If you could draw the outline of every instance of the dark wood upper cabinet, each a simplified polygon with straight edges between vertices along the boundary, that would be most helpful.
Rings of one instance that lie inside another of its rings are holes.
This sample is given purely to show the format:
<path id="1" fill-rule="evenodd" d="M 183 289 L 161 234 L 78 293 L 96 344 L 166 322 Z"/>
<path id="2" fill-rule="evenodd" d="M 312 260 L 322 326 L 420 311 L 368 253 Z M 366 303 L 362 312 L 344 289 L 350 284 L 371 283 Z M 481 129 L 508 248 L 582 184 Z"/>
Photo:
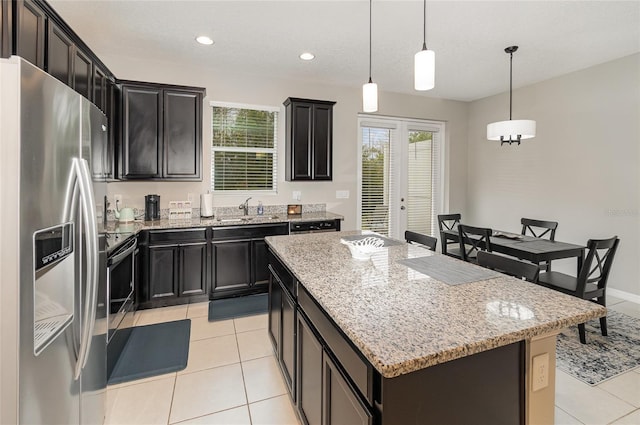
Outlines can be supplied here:
<path id="1" fill-rule="evenodd" d="M 173 178 L 180 179 L 185 177 L 190 179 L 201 178 L 202 126 L 202 94 L 198 93 L 172 90 L 164 90 L 164 163 L 163 174 L 165 178 Z"/>
<path id="2" fill-rule="evenodd" d="M 141 179 L 201 181 L 202 160 L 202 103 L 205 89 L 147 83 L 122 81 L 122 137 L 119 156 L 120 162 L 119 175 L 120 179 Z"/>
<path id="3" fill-rule="evenodd" d="M 47 49 L 45 57 L 45 69 L 47 72 L 67 85 L 72 86 L 73 82 L 73 65 L 74 45 L 70 38 L 50 19 L 48 22 L 48 36 Z"/>
<path id="4" fill-rule="evenodd" d="M 17 34 L 15 42 L 16 46 L 15 50 L 16 54 L 40 68 L 45 69 L 45 26 L 47 18 L 45 12 L 36 4 L 30 0 L 23 0 L 15 3 L 17 20 L 17 25 L 16 30 Z"/>
<path id="5" fill-rule="evenodd" d="M 77 48 L 74 48 L 73 77 L 73 83 L 72 87 L 80 94 L 86 98 L 93 101 L 93 64 L 89 56 Z"/>
<path id="6" fill-rule="evenodd" d="M 14 52 L 13 27 L 14 26 L 13 19 L 14 12 L 13 14 L 14 3 L 11 1 L 2 0 L 0 3 L 0 56 L 4 58 L 8 57 Z"/>
<path id="7" fill-rule="evenodd" d="M 286 111 L 286 170 L 285 177 L 287 181 L 316 180 L 332 180 L 332 126 L 333 106 L 337 102 L 295 98 L 287 98 L 284 103 Z"/>
<path id="8" fill-rule="evenodd" d="M 93 90 L 93 94 L 92 98 L 93 102 L 103 113 L 107 114 L 107 77 L 105 72 L 98 66 L 94 64 L 93 69 L 92 84 Z"/>
<path id="9" fill-rule="evenodd" d="M 145 86 L 122 85 L 122 123 L 123 127 L 122 144 L 120 151 L 120 177 L 125 179 L 161 177 L 161 170 L 162 148 L 161 144 L 163 128 L 162 123 L 162 89 Z"/>

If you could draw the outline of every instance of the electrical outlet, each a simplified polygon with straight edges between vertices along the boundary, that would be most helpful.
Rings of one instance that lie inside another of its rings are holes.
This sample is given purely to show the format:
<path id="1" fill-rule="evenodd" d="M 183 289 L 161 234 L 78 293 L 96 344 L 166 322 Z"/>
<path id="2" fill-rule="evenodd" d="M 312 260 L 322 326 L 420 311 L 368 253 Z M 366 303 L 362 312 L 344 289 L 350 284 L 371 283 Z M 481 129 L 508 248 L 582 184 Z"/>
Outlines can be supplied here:
<path id="1" fill-rule="evenodd" d="M 188 193 L 187 200 L 191 202 L 195 201 L 194 200 L 194 194 L 192 193 Z"/>
<path id="2" fill-rule="evenodd" d="M 121 208 L 123 207 L 122 202 L 122 195 L 120 194 L 115 194 L 113 195 L 114 201 L 114 205 L 112 205 L 113 210 L 114 209 L 117 207 L 117 208 Z"/>
<path id="3" fill-rule="evenodd" d="M 532 391 L 537 391 L 547 387 L 549 378 L 549 353 L 545 353 L 533 357 L 532 362 Z"/>
<path id="4" fill-rule="evenodd" d="M 294 191 L 293 190 L 292 195 L 293 200 L 301 201 L 301 191 Z"/>
<path id="5" fill-rule="evenodd" d="M 350 194 L 349 191 L 350 190 L 337 190 L 336 193 L 336 198 L 339 199 L 348 199 Z"/>

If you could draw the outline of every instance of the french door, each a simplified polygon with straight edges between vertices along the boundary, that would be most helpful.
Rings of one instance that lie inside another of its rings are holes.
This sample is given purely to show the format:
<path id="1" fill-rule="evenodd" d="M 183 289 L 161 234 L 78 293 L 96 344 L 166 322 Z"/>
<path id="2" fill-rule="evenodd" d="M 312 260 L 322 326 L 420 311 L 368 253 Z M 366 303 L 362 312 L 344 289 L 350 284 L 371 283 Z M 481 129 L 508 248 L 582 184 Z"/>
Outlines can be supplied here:
<path id="1" fill-rule="evenodd" d="M 443 145 L 445 126 L 443 122 L 416 120 L 359 115 L 359 158 L 358 177 L 359 181 L 358 202 L 358 227 L 363 230 L 369 230 L 402 240 L 406 229 L 429 235 L 437 235 L 437 215 L 442 211 L 443 199 Z"/>

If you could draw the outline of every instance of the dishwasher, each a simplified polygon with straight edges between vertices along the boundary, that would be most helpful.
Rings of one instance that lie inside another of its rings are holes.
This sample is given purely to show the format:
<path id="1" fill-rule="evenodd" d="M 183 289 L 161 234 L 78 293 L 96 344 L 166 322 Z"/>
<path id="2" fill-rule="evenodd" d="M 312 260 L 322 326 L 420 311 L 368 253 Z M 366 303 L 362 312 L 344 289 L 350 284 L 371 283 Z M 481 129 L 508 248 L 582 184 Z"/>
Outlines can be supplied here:
<path id="1" fill-rule="evenodd" d="M 321 232 L 340 231 L 340 220 L 336 219 L 331 220 L 300 221 L 290 222 L 289 231 L 290 234 L 316 233 Z"/>

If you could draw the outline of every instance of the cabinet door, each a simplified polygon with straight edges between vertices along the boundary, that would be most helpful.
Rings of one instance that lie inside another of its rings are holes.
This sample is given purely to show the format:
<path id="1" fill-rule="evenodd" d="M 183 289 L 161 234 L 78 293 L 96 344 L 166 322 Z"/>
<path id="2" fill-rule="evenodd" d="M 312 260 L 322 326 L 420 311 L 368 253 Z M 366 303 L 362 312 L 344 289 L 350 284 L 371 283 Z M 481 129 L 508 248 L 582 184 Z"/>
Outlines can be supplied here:
<path id="1" fill-rule="evenodd" d="M 15 53 L 43 70 L 45 66 L 44 60 L 45 44 L 45 26 L 46 16 L 43 10 L 30 0 L 24 0 L 15 3 L 17 15 L 16 44 Z"/>
<path id="2" fill-rule="evenodd" d="M 289 293 L 283 287 L 281 325 L 280 358 L 280 362 L 284 377 L 290 393 L 295 402 L 296 395 L 295 388 L 295 369 L 296 347 L 296 305 Z"/>
<path id="3" fill-rule="evenodd" d="M 320 104 L 313 107 L 313 139 L 312 143 L 313 149 L 312 168 L 312 176 L 314 180 L 332 180 L 332 112 L 333 106 Z"/>
<path id="4" fill-rule="evenodd" d="M 164 152 L 163 175 L 164 179 L 201 179 L 202 123 L 202 94 L 183 91 L 164 90 Z"/>
<path id="5" fill-rule="evenodd" d="M 212 293 L 228 292 L 231 293 L 244 290 L 250 287 L 251 277 L 251 241 L 229 241 L 227 242 L 217 242 L 212 245 L 213 249 L 212 257 L 213 267 Z"/>
<path id="6" fill-rule="evenodd" d="M 297 374 L 296 378 L 297 388 L 297 403 L 300 416 L 305 425 L 321 425 L 322 413 L 322 361 L 323 349 L 320 342 L 311 330 L 311 327 L 301 314 L 297 314 Z"/>
<path id="7" fill-rule="evenodd" d="M 107 90 L 106 85 L 107 78 L 105 72 L 99 67 L 94 64 L 93 69 L 93 86 L 93 99 L 92 97 L 93 102 L 103 113 L 107 114 L 106 105 L 106 94 Z"/>
<path id="8" fill-rule="evenodd" d="M 191 295 L 200 295 L 206 293 L 206 284 L 207 280 L 206 269 L 206 260 L 207 246 L 206 242 L 185 245 L 181 245 L 180 250 L 181 259 L 180 264 L 181 275 L 179 292 L 180 296 Z"/>
<path id="9" fill-rule="evenodd" d="M 76 46 L 73 58 L 74 58 L 73 67 L 73 83 L 72 87 L 80 94 L 89 100 L 93 100 L 93 89 L 92 84 L 93 68 L 91 59 Z"/>
<path id="10" fill-rule="evenodd" d="M 70 86 L 72 85 L 72 69 L 73 51 L 74 47 L 72 42 L 67 36 L 53 21 L 48 20 L 48 38 L 46 60 L 46 71 L 50 74 L 64 83 Z"/>
<path id="11" fill-rule="evenodd" d="M 117 107 L 119 100 L 119 90 L 114 82 L 107 78 L 105 78 L 104 104 L 105 108 L 104 112 L 107 117 L 108 124 L 107 137 L 107 145 L 105 151 L 105 158 L 103 166 L 104 175 L 108 179 L 116 179 L 116 174 L 115 166 L 116 162 L 116 138 L 119 137 L 119 121 L 117 117 Z"/>
<path id="12" fill-rule="evenodd" d="M 291 130 L 291 151 L 290 164 L 286 164 L 291 167 L 291 180 L 312 180 L 312 170 L 311 166 L 312 156 L 312 146 L 311 148 L 312 137 L 311 133 L 312 129 L 312 121 L 313 105 L 306 103 L 292 103 Z"/>
<path id="13" fill-rule="evenodd" d="M 343 424 L 358 425 L 372 425 L 372 415 L 361 402 L 329 357 L 325 352 L 323 355 L 323 406 L 324 410 L 323 421 L 323 425 L 339 425 Z"/>
<path id="14" fill-rule="evenodd" d="M 268 284 L 270 273 L 268 267 L 269 262 L 268 253 L 268 248 L 266 242 L 263 240 L 256 240 L 252 241 L 252 253 L 253 277 L 252 282 L 256 285 L 264 286 Z"/>
<path id="15" fill-rule="evenodd" d="M 148 281 L 149 285 L 149 296 L 150 300 L 162 298 L 177 297 L 177 257 L 179 249 L 177 246 L 149 246 L 149 277 Z"/>
<path id="16" fill-rule="evenodd" d="M 162 146 L 160 142 L 162 138 L 162 116 L 161 112 L 162 94 L 162 89 L 130 86 L 123 86 L 122 90 L 123 102 L 123 136 L 121 154 L 121 177 L 127 179 L 161 177 L 161 171 Z"/>
<path id="17" fill-rule="evenodd" d="M 280 349 L 280 336 L 281 332 L 280 328 L 281 322 L 282 299 L 283 293 L 282 288 L 275 277 L 271 277 L 269 284 L 269 290 L 268 301 L 269 305 L 268 310 L 268 329 L 270 338 L 273 344 L 276 357 L 279 357 Z"/>

